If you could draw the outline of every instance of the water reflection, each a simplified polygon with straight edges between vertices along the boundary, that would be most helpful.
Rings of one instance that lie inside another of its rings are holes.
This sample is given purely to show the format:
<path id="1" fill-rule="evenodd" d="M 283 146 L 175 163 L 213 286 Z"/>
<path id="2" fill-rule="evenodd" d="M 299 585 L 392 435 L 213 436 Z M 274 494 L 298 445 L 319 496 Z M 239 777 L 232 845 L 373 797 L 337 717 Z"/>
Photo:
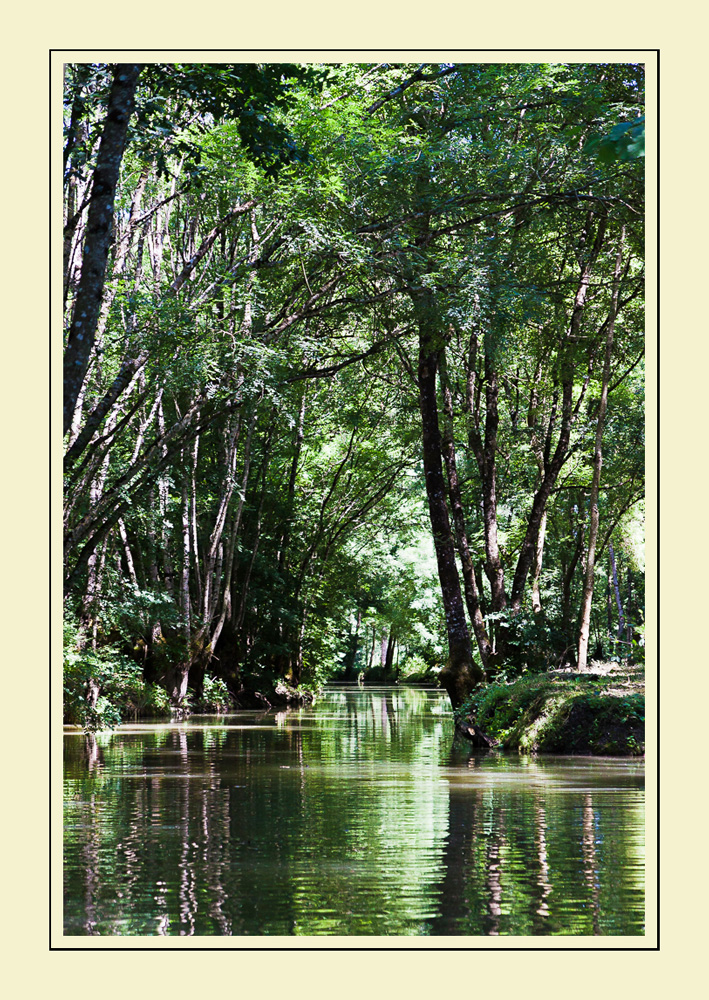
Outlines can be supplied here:
<path id="1" fill-rule="evenodd" d="M 83 935 L 454 935 L 641 934 L 643 930 L 643 767 L 635 761 L 516 757 L 475 752 L 453 740 L 450 714 L 441 693 L 407 688 L 335 690 L 313 708 L 278 714 L 246 713 L 218 718 L 195 718 L 176 726 L 132 725 L 90 738 L 71 733 L 65 738 L 65 933 Z"/>
<path id="2" fill-rule="evenodd" d="M 546 815 L 543 801 L 536 797 L 534 806 L 535 820 L 535 848 L 538 871 L 537 884 L 539 891 L 538 905 L 534 913 L 539 919 L 534 921 L 534 933 L 542 933 L 544 922 L 549 916 L 550 911 L 547 899 L 551 892 L 550 873 L 547 858 L 546 833 Z"/>

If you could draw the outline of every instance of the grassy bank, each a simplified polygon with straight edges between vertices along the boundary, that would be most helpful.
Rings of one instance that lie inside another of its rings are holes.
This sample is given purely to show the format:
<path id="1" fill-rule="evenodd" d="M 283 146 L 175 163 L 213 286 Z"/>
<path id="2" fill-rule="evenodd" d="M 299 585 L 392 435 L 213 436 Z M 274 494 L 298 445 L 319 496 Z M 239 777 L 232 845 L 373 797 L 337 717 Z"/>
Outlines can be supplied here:
<path id="1" fill-rule="evenodd" d="M 580 675 L 561 671 L 523 677 L 509 684 L 491 684 L 474 693 L 457 714 L 458 721 L 472 720 L 502 748 L 527 753 L 636 756 L 644 754 L 644 722 L 645 716 L 644 675 L 641 668 L 633 667 L 624 669 L 614 665 L 599 665 L 593 673 Z"/>

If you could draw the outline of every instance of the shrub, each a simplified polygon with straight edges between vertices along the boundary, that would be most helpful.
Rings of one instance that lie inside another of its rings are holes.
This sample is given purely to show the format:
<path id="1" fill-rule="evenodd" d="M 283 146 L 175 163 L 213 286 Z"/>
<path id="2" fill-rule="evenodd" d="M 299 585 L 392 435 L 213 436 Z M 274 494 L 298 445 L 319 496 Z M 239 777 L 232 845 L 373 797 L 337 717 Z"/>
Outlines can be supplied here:
<path id="1" fill-rule="evenodd" d="M 231 706 L 230 698 L 227 686 L 224 680 L 206 675 L 204 678 L 202 699 L 200 703 L 200 708 L 205 711 L 218 713 L 228 711 Z"/>
<path id="2" fill-rule="evenodd" d="M 431 666 L 421 654 L 414 653 L 407 656 L 399 666 L 399 680 L 406 682 L 422 682 L 427 681 L 435 683 L 438 675 L 439 670 Z"/>
<path id="3" fill-rule="evenodd" d="M 169 697 L 162 689 L 143 680 L 141 667 L 113 645 L 108 645 L 95 649 L 89 648 L 83 629 L 70 612 L 64 618 L 64 650 L 63 701 L 65 723 L 79 725 L 87 731 L 95 731 L 117 725 L 126 718 L 142 715 L 170 715 Z M 97 685 L 99 693 L 95 706 L 91 705 L 86 695 L 90 684 Z"/>

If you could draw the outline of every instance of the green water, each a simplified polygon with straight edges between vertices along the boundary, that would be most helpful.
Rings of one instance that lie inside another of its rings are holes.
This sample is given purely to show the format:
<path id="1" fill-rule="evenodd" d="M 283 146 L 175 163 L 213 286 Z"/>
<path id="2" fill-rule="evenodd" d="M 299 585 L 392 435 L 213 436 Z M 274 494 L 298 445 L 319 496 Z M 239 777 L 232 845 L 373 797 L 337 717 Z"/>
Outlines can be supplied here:
<path id="1" fill-rule="evenodd" d="M 65 737 L 64 892 L 65 935 L 641 935 L 644 931 L 644 775 L 642 762 L 611 758 L 523 757 L 475 751 L 455 740 L 448 701 L 440 691 L 398 688 L 332 689 L 312 708 L 280 713 L 242 713 L 221 717 L 191 717 L 186 723 L 126 725 L 96 738 L 68 730 Z"/>

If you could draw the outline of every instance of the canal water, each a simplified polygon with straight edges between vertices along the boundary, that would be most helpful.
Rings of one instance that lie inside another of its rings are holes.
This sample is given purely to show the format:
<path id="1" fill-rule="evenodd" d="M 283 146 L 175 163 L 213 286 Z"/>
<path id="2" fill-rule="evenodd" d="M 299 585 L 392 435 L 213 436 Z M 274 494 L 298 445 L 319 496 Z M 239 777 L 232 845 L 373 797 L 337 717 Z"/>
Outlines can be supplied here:
<path id="1" fill-rule="evenodd" d="M 436 690 L 368 687 L 329 689 L 314 707 L 292 711 L 192 717 L 185 722 L 125 725 L 96 737 L 68 729 L 65 734 L 64 834 L 64 933 L 68 935 L 320 936 L 642 935 L 644 931 L 644 772 L 642 762 L 616 758 L 532 757 L 476 751 L 455 738 L 447 696 Z"/>

